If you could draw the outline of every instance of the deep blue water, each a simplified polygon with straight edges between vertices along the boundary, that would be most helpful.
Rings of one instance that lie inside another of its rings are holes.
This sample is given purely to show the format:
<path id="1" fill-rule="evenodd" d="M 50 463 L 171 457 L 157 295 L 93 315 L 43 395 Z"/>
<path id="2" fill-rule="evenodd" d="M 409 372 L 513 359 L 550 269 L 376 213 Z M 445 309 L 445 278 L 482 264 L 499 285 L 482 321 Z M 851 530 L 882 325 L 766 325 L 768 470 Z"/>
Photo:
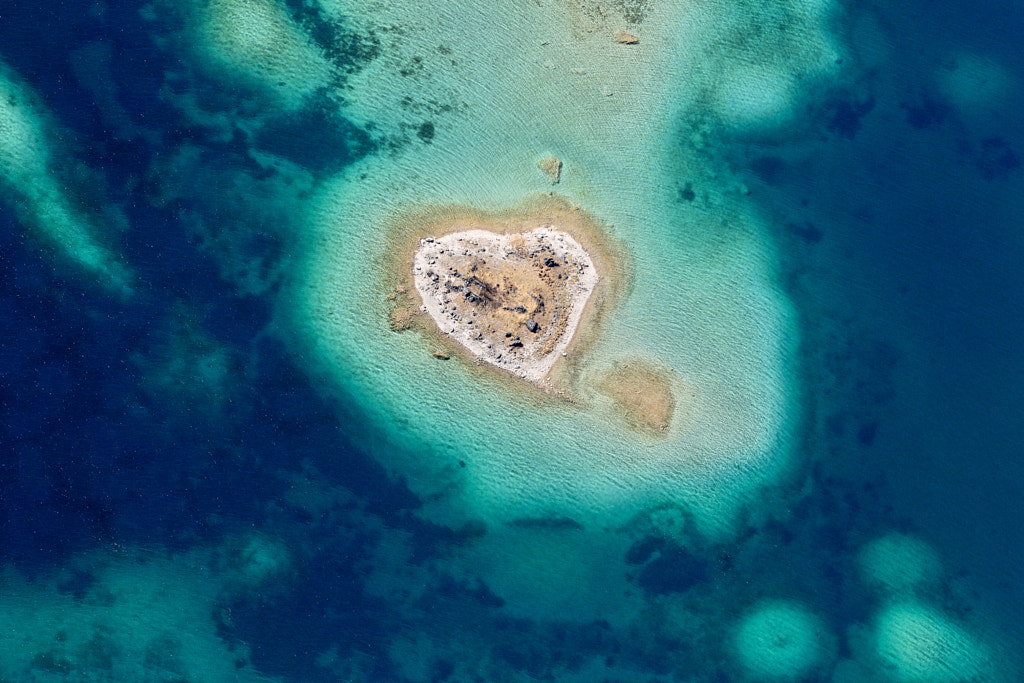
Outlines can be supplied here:
<path id="1" fill-rule="evenodd" d="M 232 248 L 271 272 L 289 257 L 289 215 L 274 206 L 275 179 L 247 155 L 251 147 L 285 157 L 316 179 L 378 150 L 372 132 L 359 129 L 326 105 L 275 121 L 252 140 L 239 128 L 231 139 L 170 107 L 160 93 L 178 57 L 152 40 L 170 26 L 141 20 L 137 5 L 111 1 L 98 16 L 89 5 L 4 7 L 0 21 L 0 56 L 42 99 L 68 137 L 61 152 L 84 163 L 102 179 L 94 201 L 121 206 L 130 226 L 117 245 L 138 276 L 138 292 L 124 302 L 67 268 L 21 221 L 9 192 L 0 203 L 0 544 L 0 563 L 31 577 L 45 577 L 86 552 L 125 545 L 184 551 L 257 529 L 284 540 L 294 555 L 291 577 L 283 589 L 233 594 L 216 620 L 222 638 L 249 644 L 256 669 L 295 680 L 338 680 L 316 657 L 327 651 L 359 661 L 366 680 L 402 680 L 389 640 L 409 629 L 405 602 L 385 600 L 366 588 L 367 567 L 382 536 L 402 532 L 411 540 L 410 566 L 444 555 L 484 530 L 436 526 L 415 515 L 422 502 L 351 444 L 350 433 L 360 425 L 359 407 L 327 402 L 268 328 L 279 283 L 268 273 L 264 291 L 245 293 L 228 281 L 194 226 L 222 224 Z M 808 390 L 846 398 L 823 415 L 808 407 L 807 449 L 815 491 L 796 505 L 789 521 L 749 533 L 779 552 L 765 561 L 796 595 L 813 592 L 835 630 L 868 617 L 849 576 L 857 545 L 875 533 L 895 528 L 926 539 L 979 598 L 949 597 L 958 609 L 984 611 L 1011 642 L 1023 642 L 1012 618 L 1024 605 L 1019 559 L 1024 555 L 1024 462 L 1024 316 L 1024 229 L 1006 202 L 1021 190 L 1024 137 L 1016 126 L 1023 111 L 1000 111 L 976 121 L 954 111 L 925 79 L 931 47 L 950 40 L 997 55 L 1018 81 L 1024 77 L 1020 46 L 1024 14 L 999 6 L 923 4 L 884 8 L 899 68 L 888 82 L 866 76 L 863 92 L 834 94 L 810 107 L 823 124 L 822 157 L 811 170 L 790 163 L 789 140 L 740 142 L 734 152 L 768 207 L 784 207 L 788 217 L 777 229 L 787 287 L 804 321 Z M 626 662 L 646 680 L 672 680 L 662 651 L 698 647 L 685 641 L 651 642 L 603 623 L 535 622 L 501 615 L 502 600 L 479 581 L 449 576 L 421 608 L 467 624 L 495 645 L 494 656 L 511 670 L 546 681 L 594 656 Z M 718 576 L 737 577 L 732 548 L 713 548 L 700 557 L 650 538 L 621 559 L 636 566 L 636 589 L 655 596 L 701 590 Z M 99 41 L 113 48 L 107 73 L 128 128 L 119 128 L 72 66 L 82 49 Z M 318 518 L 286 496 L 303 467 L 346 494 Z M 821 193 L 816 175 L 827 171 L 858 189 L 839 201 Z M 731 679 L 697 650 L 688 656 L 705 681 Z M 450 680 L 456 664 L 441 658 L 429 665 L 431 680 Z M 340 44 L 338 60 L 373 58 L 365 45 Z M 286 228 L 260 233 L 230 228 L 265 221 Z M 92 580 L 86 570 L 66 591 L 86 591 Z M 220 372 L 206 384 L 199 369 L 209 360 Z M 175 156 L 185 145 L 199 153 L 183 165 Z M 802 586 L 801 571 L 817 577 Z"/>

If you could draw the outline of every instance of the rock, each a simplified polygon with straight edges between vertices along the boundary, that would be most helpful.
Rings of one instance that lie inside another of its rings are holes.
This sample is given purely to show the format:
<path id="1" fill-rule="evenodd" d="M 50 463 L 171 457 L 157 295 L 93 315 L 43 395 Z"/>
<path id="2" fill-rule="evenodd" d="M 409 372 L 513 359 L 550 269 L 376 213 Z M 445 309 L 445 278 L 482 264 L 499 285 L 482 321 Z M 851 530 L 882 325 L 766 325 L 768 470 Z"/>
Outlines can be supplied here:
<path id="1" fill-rule="evenodd" d="M 557 184 L 560 180 L 560 174 L 562 167 L 562 161 L 552 154 L 547 154 L 536 162 L 537 167 L 545 173 L 549 177 L 552 184 Z"/>
<path id="2" fill-rule="evenodd" d="M 397 307 L 389 312 L 389 324 L 392 330 L 396 332 L 401 332 L 411 328 L 413 311 L 410 307 Z"/>
<path id="3" fill-rule="evenodd" d="M 635 44 L 639 43 L 639 38 L 635 35 L 623 29 L 619 29 L 614 36 L 617 43 L 624 44 Z"/>
<path id="4" fill-rule="evenodd" d="M 539 327 L 538 323 L 532 319 L 528 319 L 525 324 L 526 328 L 532 333 L 536 333 L 538 331 Z"/>

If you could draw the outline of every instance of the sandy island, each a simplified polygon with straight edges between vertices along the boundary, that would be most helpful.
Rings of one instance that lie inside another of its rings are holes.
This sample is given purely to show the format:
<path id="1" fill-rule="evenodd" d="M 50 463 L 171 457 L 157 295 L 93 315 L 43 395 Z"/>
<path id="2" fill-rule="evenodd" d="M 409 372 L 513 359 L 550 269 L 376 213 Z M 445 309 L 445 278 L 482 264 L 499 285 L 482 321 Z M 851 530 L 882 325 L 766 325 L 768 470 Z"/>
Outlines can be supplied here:
<path id="1" fill-rule="evenodd" d="M 416 328 L 432 346 L 435 358 L 462 357 L 478 366 L 520 378 L 549 392 L 569 397 L 578 361 L 599 330 L 605 314 L 620 300 L 629 281 L 628 252 L 603 224 L 559 195 L 548 193 L 533 196 L 516 208 L 493 213 L 455 204 L 430 207 L 396 216 L 390 231 L 396 241 L 384 258 L 385 284 L 390 287 L 388 314 L 393 331 Z"/>
<path id="2" fill-rule="evenodd" d="M 596 220 L 556 195 L 535 198 L 519 210 L 493 214 L 459 206 L 436 207 L 400 217 L 392 232 L 399 241 L 386 257 L 390 326 L 397 332 L 416 327 L 434 347 L 433 356 L 443 360 L 457 354 L 477 364 L 519 377 L 544 390 L 568 397 L 585 347 L 594 337 L 606 312 L 621 299 L 628 284 L 627 251 Z M 634 359 L 629 364 L 606 373 L 595 388 L 610 397 L 630 428 L 657 437 L 667 432 L 676 405 L 667 374 Z"/>
<path id="3" fill-rule="evenodd" d="M 568 234 L 546 224 L 524 233 L 500 234 L 478 229 L 451 233 L 438 238 L 424 237 L 414 257 L 414 283 L 423 303 L 422 310 L 430 315 L 439 328 L 468 349 L 478 358 L 534 382 L 544 381 L 558 359 L 562 357 L 575 334 L 588 299 L 601 279 L 586 249 Z"/>

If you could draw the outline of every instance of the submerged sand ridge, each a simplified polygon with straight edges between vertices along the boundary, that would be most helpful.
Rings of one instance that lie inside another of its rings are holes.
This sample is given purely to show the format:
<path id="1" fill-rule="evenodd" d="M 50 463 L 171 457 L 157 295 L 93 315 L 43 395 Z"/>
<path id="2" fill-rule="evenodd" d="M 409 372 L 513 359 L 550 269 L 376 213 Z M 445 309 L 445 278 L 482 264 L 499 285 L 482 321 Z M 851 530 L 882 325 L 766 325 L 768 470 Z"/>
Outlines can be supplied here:
<path id="1" fill-rule="evenodd" d="M 600 278 L 587 250 L 567 233 L 546 224 L 527 232 L 504 234 L 475 229 L 422 239 L 414 257 L 413 269 L 414 283 L 423 303 L 422 308 L 444 333 L 464 346 L 479 359 L 534 382 L 543 383 L 553 366 L 565 353 L 577 329 L 585 307 Z"/>

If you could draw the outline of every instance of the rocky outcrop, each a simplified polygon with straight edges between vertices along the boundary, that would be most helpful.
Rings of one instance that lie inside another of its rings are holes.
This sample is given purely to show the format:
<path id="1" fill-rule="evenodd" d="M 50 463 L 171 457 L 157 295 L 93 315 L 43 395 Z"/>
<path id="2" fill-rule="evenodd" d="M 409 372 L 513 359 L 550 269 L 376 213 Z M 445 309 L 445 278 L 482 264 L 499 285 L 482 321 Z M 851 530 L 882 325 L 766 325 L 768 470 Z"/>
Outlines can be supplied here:
<path id="1" fill-rule="evenodd" d="M 622 44 L 639 44 L 639 38 L 635 35 L 623 29 L 619 29 L 615 35 L 615 42 Z"/>
<path id="2" fill-rule="evenodd" d="M 537 167 L 548 176 L 552 184 L 556 184 L 560 182 L 560 178 L 562 167 L 562 161 L 552 154 L 547 154 L 536 162 Z"/>
<path id="3" fill-rule="evenodd" d="M 546 224 L 527 232 L 510 234 L 499 234 L 477 229 L 422 239 L 413 264 L 413 280 L 423 302 L 422 310 L 430 316 L 442 332 L 467 348 L 479 359 L 541 384 L 556 361 L 563 356 L 577 328 L 585 306 L 599 279 L 588 252 L 568 234 Z"/>

